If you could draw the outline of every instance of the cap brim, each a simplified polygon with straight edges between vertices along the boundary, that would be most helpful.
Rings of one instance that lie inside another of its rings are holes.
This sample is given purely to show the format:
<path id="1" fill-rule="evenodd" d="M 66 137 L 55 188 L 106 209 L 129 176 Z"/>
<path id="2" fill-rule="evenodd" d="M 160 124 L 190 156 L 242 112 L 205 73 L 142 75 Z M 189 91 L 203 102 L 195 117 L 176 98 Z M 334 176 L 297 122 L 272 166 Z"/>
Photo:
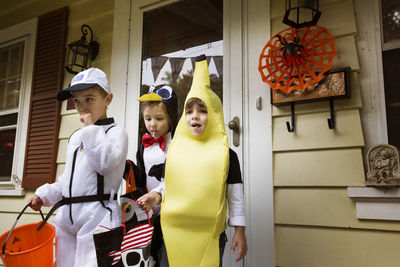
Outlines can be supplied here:
<path id="1" fill-rule="evenodd" d="M 79 91 L 87 89 L 96 85 L 98 84 L 96 83 L 88 83 L 86 84 L 77 84 L 73 86 L 71 86 L 62 90 L 57 93 L 57 99 L 58 101 L 62 101 L 66 100 L 72 96 L 71 91 Z"/>

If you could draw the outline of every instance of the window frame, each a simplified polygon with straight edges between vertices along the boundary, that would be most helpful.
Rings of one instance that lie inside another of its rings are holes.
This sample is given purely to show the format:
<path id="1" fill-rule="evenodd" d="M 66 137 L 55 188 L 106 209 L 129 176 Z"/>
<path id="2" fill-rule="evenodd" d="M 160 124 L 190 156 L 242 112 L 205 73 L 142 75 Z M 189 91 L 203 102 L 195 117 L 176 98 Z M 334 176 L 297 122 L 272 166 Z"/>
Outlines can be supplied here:
<path id="1" fill-rule="evenodd" d="M 382 52 L 385 51 L 392 50 L 400 48 L 400 39 L 393 41 L 384 43 L 382 38 Z"/>
<path id="2" fill-rule="evenodd" d="M 15 146 L 13 158 L 12 173 L 9 181 L 4 181 L 0 182 L 0 195 L 24 195 L 25 193 L 23 188 L 21 188 L 24 166 L 25 153 L 29 114 L 33 72 L 35 49 L 36 44 L 37 18 L 34 18 L 1 30 L 0 31 L 0 46 L 6 46 L 14 43 L 24 41 L 24 51 L 23 64 L 20 95 L 18 111 L 18 118 L 16 128 Z"/>

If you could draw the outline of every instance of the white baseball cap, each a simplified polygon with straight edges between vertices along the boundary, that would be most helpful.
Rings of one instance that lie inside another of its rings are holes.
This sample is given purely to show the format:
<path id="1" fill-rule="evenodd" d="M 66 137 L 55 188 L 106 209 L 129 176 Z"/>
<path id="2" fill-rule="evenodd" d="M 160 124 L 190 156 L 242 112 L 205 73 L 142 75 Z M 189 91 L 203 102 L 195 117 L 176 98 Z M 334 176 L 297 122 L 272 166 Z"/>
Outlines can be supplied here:
<path id="1" fill-rule="evenodd" d="M 71 91 L 79 91 L 87 89 L 96 85 L 100 86 L 105 92 L 110 93 L 111 91 L 106 74 L 101 70 L 97 68 L 90 68 L 83 71 L 74 76 L 69 87 L 62 90 L 57 93 L 57 100 L 62 101 L 66 100 L 72 96 Z"/>

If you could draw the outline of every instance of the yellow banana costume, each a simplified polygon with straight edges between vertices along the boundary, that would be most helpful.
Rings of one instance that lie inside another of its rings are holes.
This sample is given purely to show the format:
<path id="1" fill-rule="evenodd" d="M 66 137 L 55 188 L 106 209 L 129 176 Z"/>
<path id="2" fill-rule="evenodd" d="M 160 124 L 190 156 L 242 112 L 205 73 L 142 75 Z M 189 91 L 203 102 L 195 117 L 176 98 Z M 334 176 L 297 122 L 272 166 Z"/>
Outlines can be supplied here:
<path id="1" fill-rule="evenodd" d="M 196 62 L 192 86 L 184 104 L 191 98 L 199 98 L 206 104 L 208 113 L 207 123 L 203 136 L 195 137 L 191 132 L 185 120 L 185 111 L 178 124 L 174 138 L 170 145 L 166 160 L 165 179 L 166 189 L 161 209 L 161 224 L 170 267 L 219 267 L 219 237 L 226 227 L 226 183 L 229 167 L 229 145 L 224 123 L 222 104 L 219 98 L 211 89 L 208 68 L 206 59 L 204 55 L 200 60 Z"/>

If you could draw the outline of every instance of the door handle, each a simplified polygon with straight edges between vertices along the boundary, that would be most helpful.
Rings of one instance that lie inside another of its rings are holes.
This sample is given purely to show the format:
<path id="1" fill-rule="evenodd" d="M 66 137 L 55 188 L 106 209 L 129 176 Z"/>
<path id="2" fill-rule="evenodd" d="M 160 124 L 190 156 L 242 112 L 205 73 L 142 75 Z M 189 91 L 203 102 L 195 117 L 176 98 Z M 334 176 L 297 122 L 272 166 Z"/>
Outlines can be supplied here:
<path id="1" fill-rule="evenodd" d="M 229 130 L 230 128 L 233 132 L 233 145 L 237 147 L 240 145 L 240 121 L 238 117 L 236 115 L 228 124 Z"/>

